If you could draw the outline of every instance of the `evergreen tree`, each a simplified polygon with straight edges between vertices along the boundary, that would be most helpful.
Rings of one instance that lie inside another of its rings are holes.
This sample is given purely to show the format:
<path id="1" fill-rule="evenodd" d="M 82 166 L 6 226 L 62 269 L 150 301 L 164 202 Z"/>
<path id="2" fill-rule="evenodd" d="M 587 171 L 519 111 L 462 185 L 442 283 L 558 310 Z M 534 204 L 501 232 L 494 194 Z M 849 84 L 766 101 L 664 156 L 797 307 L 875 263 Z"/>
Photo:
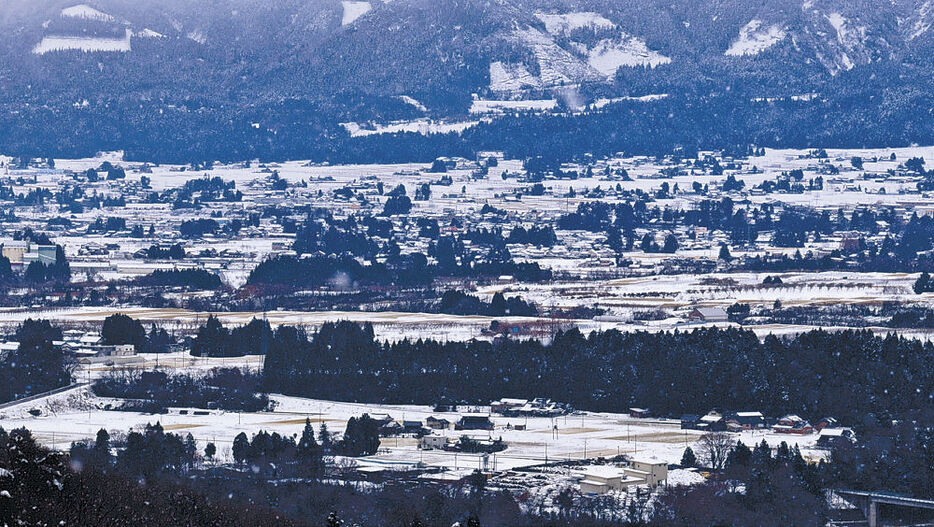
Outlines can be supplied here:
<path id="1" fill-rule="evenodd" d="M 185 463 L 188 467 L 192 467 L 196 463 L 197 457 L 197 447 L 194 439 L 191 433 L 187 433 L 184 444 Z"/>
<path id="2" fill-rule="evenodd" d="M 729 468 L 736 466 L 740 466 L 745 467 L 749 465 L 752 457 L 752 451 L 744 444 L 739 440 L 728 455 L 726 462 L 726 467 Z"/>
<path id="3" fill-rule="evenodd" d="M 327 427 L 326 423 L 322 422 L 319 430 L 318 441 L 322 449 L 326 452 L 330 451 L 332 447 L 333 443 L 333 439 L 330 432 Z"/>
<path id="4" fill-rule="evenodd" d="M 146 341 L 146 334 L 143 325 L 138 321 L 133 319 L 128 316 L 119 313 L 107 317 L 103 323 L 101 331 L 101 336 L 105 344 L 110 345 L 118 345 L 131 344 L 135 346 L 137 350 L 141 350 L 145 347 Z"/>
<path id="5" fill-rule="evenodd" d="M 211 315 L 204 326 L 200 327 L 195 338 L 192 343 L 191 352 L 191 356 L 202 357 L 221 357 L 225 356 L 229 353 L 228 346 L 229 333 L 217 318 Z"/>
<path id="6" fill-rule="evenodd" d="M 216 447 L 213 442 L 209 442 L 206 446 L 204 452 L 204 457 L 212 462 L 216 454 Z"/>
<path id="7" fill-rule="evenodd" d="M 686 447 L 681 460 L 680 465 L 685 468 L 692 468 L 696 466 L 697 460 L 695 455 L 691 447 Z"/>
<path id="8" fill-rule="evenodd" d="M 648 253 L 657 252 L 658 248 L 653 236 L 652 233 L 646 233 L 643 237 L 641 244 L 641 248 L 644 252 Z"/>
<path id="9" fill-rule="evenodd" d="M 662 251 L 666 253 L 674 253 L 678 250 L 679 244 L 677 238 L 674 234 L 668 234 L 666 238 L 663 246 Z"/>
<path id="10" fill-rule="evenodd" d="M 919 277 L 915 282 L 913 286 L 913 289 L 916 294 L 920 294 L 926 292 L 932 291 L 932 285 L 929 273 L 925 271 L 921 273 Z"/>
<path id="11" fill-rule="evenodd" d="M 97 432 L 95 443 L 95 448 L 100 451 L 108 452 L 109 455 L 110 447 L 110 436 L 106 429 L 102 428 Z"/>
<path id="12" fill-rule="evenodd" d="M 320 470 L 322 465 L 322 451 L 315 439 L 315 433 L 310 421 L 307 417 L 305 425 L 297 446 L 297 455 L 304 468 L 313 474 L 317 474 Z"/>
<path id="13" fill-rule="evenodd" d="M 730 252 L 729 247 L 725 244 L 721 244 L 719 253 L 718 258 L 720 260 L 728 261 L 732 259 L 732 256 Z"/>
<path id="14" fill-rule="evenodd" d="M 240 464 L 244 463 L 250 456 L 250 451 L 251 447 L 250 442 L 247 436 L 243 431 L 235 437 L 232 448 L 232 453 L 236 462 Z"/>

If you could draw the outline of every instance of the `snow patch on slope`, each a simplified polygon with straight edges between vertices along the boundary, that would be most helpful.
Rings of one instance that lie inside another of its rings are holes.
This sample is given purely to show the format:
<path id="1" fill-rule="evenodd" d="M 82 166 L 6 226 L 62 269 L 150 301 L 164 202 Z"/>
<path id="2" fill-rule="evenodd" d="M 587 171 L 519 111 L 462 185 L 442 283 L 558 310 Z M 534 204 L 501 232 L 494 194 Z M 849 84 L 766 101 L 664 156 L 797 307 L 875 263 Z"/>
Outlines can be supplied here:
<path id="1" fill-rule="evenodd" d="M 88 20 L 93 20 L 107 22 L 111 22 L 115 21 L 114 17 L 108 14 L 102 12 L 94 8 L 84 4 L 81 4 L 66 8 L 61 11 L 61 16 L 64 18 L 74 18 Z"/>
<path id="2" fill-rule="evenodd" d="M 402 96 L 398 96 L 398 99 L 412 106 L 418 110 L 423 112 L 427 112 L 427 108 L 421 103 L 417 100 L 409 96 L 405 95 L 400 95 Z"/>
<path id="3" fill-rule="evenodd" d="M 841 14 L 837 13 L 832 13 L 829 15 L 827 15 L 827 19 L 834 28 L 837 34 L 839 40 L 842 42 L 845 37 L 846 33 L 846 20 Z"/>
<path id="4" fill-rule="evenodd" d="M 600 98 L 595 100 L 590 106 L 594 109 L 601 109 L 611 104 L 622 102 L 641 102 L 646 103 L 659 101 L 668 98 L 670 94 L 648 94 L 650 95 L 638 96 L 630 96 L 611 98 Z"/>
<path id="5" fill-rule="evenodd" d="M 778 25 L 772 25 L 764 28 L 762 20 L 753 19 L 740 30 L 738 39 L 734 41 L 725 53 L 728 56 L 739 56 L 756 55 L 770 48 L 785 38 L 786 34 L 785 29 Z"/>
<path id="6" fill-rule="evenodd" d="M 424 135 L 455 133 L 460 133 L 479 124 L 480 121 L 447 122 L 424 119 L 397 122 L 386 124 L 369 124 L 363 125 L 353 122 L 339 123 L 352 137 L 364 137 L 374 135 L 402 133 L 416 133 Z"/>
<path id="7" fill-rule="evenodd" d="M 671 62 L 670 58 L 650 49 L 644 41 L 621 30 L 610 20 L 595 12 L 573 12 L 565 14 L 552 14 L 536 13 L 537 17 L 544 22 L 549 34 L 559 37 L 569 37 L 574 30 L 582 28 L 590 28 L 613 31 L 618 30 L 618 36 L 601 40 L 591 47 L 581 42 L 572 41 L 568 44 L 577 52 L 585 56 L 588 65 L 606 77 L 613 77 L 618 69 L 625 67 L 646 66 L 653 67 Z"/>
<path id="8" fill-rule="evenodd" d="M 501 114 L 511 112 L 527 111 L 536 112 L 545 112 L 553 110 L 557 108 L 558 102 L 556 99 L 542 99 L 540 100 L 474 100 L 470 109 L 470 114 Z"/>
<path id="9" fill-rule="evenodd" d="M 645 42 L 632 36 L 627 35 L 621 40 L 602 40 L 588 52 L 588 64 L 601 73 L 609 77 L 614 76 L 617 70 L 623 67 L 648 66 L 654 67 L 672 62 L 670 58 L 648 48 Z"/>
<path id="10" fill-rule="evenodd" d="M 553 35 L 559 35 L 566 34 L 576 29 L 588 27 L 614 29 L 616 25 L 598 13 L 592 12 L 574 12 L 563 14 L 554 14 L 536 13 L 536 17 L 540 19 L 545 25 L 547 31 Z"/>
<path id="11" fill-rule="evenodd" d="M 165 38 L 165 35 L 159 33 L 148 28 L 134 34 L 133 36 L 139 38 Z"/>
<path id="12" fill-rule="evenodd" d="M 189 39 L 199 44 L 204 45 L 207 41 L 206 37 L 199 29 L 194 31 L 190 32 L 185 36 Z"/>
<path id="13" fill-rule="evenodd" d="M 922 4 L 918 10 L 918 16 L 913 25 L 912 26 L 908 39 L 913 40 L 927 32 L 932 27 L 932 23 L 934 23 L 934 5 L 931 1 L 927 1 Z"/>
<path id="14" fill-rule="evenodd" d="M 551 36 L 533 28 L 526 28 L 514 32 L 512 36 L 518 43 L 530 49 L 535 57 L 539 70 L 538 80 L 536 84 L 545 87 L 551 87 L 574 84 L 584 82 L 605 80 L 603 76 L 598 72 L 566 50 L 556 44 Z"/>
<path id="15" fill-rule="evenodd" d="M 534 76 L 524 64 L 511 64 L 498 61 L 495 61 L 490 63 L 490 89 L 495 92 L 515 92 L 530 88 L 536 88 L 541 87 L 541 80 Z"/>
<path id="16" fill-rule="evenodd" d="M 372 7 L 369 1 L 354 1 L 344 0 L 342 3 L 343 9 L 342 26 L 346 26 L 351 24 L 359 18 L 369 12 Z"/>
<path id="17" fill-rule="evenodd" d="M 124 38 L 120 39 L 55 35 L 44 37 L 40 43 L 36 45 L 32 51 L 34 54 L 43 55 L 51 52 L 75 50 L 85 52 L 127 52 L 131 51 L 131 31 L 127 30 Z"/>

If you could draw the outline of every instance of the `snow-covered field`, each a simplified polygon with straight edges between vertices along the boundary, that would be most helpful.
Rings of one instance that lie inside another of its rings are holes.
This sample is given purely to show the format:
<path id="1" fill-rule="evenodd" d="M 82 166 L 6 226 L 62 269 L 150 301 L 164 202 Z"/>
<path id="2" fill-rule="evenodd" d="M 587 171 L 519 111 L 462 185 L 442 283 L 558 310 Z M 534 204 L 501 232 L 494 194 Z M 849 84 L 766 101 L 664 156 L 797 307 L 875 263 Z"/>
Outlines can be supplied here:
<path id="1" fill-rule="evenodd" d="M 107 410 L 118 401 L 93 396 L 87 387 L 79 387 L 67 392 L 0 410 L 0 426 L 9 429 L 26 426 L 43 444 L 64 450 L 74 441 L 92 439 L 100 428 L 120 433 L 158 421 L 168 431 L 181 434 L 191 433 L 202 448 L 209 442 L 216 443 L 221 460 L 232 461 L 230 449 L 233 439 L 240 431 L 251 435 L 261 430 L 287 435 L 300 434 L 307 417 L 317 427 L 324 422 L 332 432 L 342 433 L 350 417 L 365 414 L 387 414 L 397 420 L 425 420 L 429 415 L 455 421 L 463 414 L 432 412 L 430 407 L 409 405 L 382 405 L 314 400 L 278 395 L 270 397 L 278 404 L 273 412 L 242 413 L 211 410 L 205 415 L 193 415 L 194 408 L 172 408 L 168 414 L 155 415 Z M 466 434 L 479 439 L 502 438 L 508 445 L 507 450 L 490 457 L 488 468 L 500 471 L 558 461 L 581 460 L 625 454 L 639 460 L 678 463 L 686 446 L 695 446 L 701 432 L 680 429 L 680 421 L 659 419 L 634 419 L 625 414 L 583 413 L 555 418 L 510 418 L 493 415 L 494 431 L 456 431 L 452 429 L 436 432 L 454 439 Z M 482 460 L 479 455 L 438 451 L 421 451 L 413 438 L 384 438 L 376 455 L 357 459 L 357 466 L 412 467 L 419 463 L 452 470 L 481 468 Z M 818 460 L 823 454 L 812 449 L 816 436 L 792 436 L 762 431 L 750 431 L 734 435 L 749 446 L 765 439 L 773 447 L 783 441 L 799 445 L 806 457 Z M 526 430 L 514 430 L 514 425 L 526 425 Z M 42 414 L 34 417 L 29 410 L 39 410 Z M 487 411 L 482 407 L 468 410 Z"/>

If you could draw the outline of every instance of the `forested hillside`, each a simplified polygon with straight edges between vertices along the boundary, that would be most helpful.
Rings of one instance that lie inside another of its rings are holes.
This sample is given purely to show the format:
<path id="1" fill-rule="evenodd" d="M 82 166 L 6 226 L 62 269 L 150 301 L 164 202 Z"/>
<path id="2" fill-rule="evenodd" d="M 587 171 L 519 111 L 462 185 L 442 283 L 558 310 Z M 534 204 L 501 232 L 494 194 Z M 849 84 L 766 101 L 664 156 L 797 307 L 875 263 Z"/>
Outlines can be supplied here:
<path id="1" fill-rule="evenodd" d="M 923 89 L 932 74 L 932 10 L 916 0 L 887 3 L 824 1 L 803 3 L 786 0 L 760 5 L 746 2 L 497 0 L 411 0 L 356 2 L 293 0 L 272 3 L 247 0 L 201 2 L 98 0 L 85 4 L 13 0 L 0 5 L 0 29 L 9 37 L 0 42 L 0 150 L 10 154 L 81 157 L 103 150 L 126 150 L 129 158 L 179 162 L 250 158 L 358 161 L 357 150 L 376 150 L 368 161 L 419 160 L 437 155 L 467 155 L 519 130 L 518 155 L 529 155 L 521 142 L 550 145 L 566 131 L 577 132 L 560 152 L 565 158 L 593 150 L 646 152 L 652 144 L 667 152 L 689 140 L 705 147 L 725 147 L 741 136 L 767 146 L 899 145 L 932 142 L 929 91 Z M 473 99 L 558 99 L 559 106 L 543 127 L 523 116 L 505 124 L 496 119 L 464 137 L 439 138 L 383 136 L 353 140 L 339 123 L 425 119 L 466 119 Z M 608 144 L 591 145 L 577 137 L 615 126 Z M 669 95 L 665 102 L 611 104 L 622 96 Z M 612 103 L 581 115 L 587 104 L 601 100 Z M 535 138 L 524 139 L 527 129 L 537 129 Z"/>

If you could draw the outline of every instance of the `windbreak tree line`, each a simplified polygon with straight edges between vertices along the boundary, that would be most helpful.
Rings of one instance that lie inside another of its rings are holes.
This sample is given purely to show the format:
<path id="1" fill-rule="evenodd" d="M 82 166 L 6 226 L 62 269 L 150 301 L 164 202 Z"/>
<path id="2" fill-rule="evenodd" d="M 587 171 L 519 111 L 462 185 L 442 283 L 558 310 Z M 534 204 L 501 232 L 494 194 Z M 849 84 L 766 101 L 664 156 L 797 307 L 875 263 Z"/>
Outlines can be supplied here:
<path id="1" fill-rule="evenodd" d="M 265 359 L 264 384 L 269 391 L 301 396 L 352 401 L 431 404 L 442 399 L 482 404 L 499 397 L 548 397 L 593 411 L 623 411 L 634 405 L 649 407 L 661 415 L 702 414 L 714 407 L 761 411 L 774 417 L 793 412 L 812 419 L 834 416 L 847 425 L 872 427 L 902 418 L 934 424 L 934 344 L 857 330 L 834 332 L 816 330 L 785 339 L 769 335 L 762 342 L 754 332 L 740 329 L 705 328 L 689 332 L 625 333 L 614 330 L 585 335 L 576 329 L 556 334 L 552 343 L 506 340 L 496 342 L 409 340 L 387 343 L 375 340 L 371 326 L 340 322 L 327 324 L 309 337 L 296 328 L 280 327 L 271 339 L 288 338 L 288 345 L 271 345 Z"/>
<path id="2" fill-rule="evenodd" d="M 518 280 L 535 282 L 549 280 L 552 275 L 551 271 L 541 268 L 538 263 L 514 262 L 506 251 L 502 258 L 491 258 L 481 262 L 458 263 L 451 258 L 449 266 L 441 254 L 432 254 L 439 260 L 438 264 L 429 264 L 426 256 L 418 253 L 397 258 L 388 263 L 362 264 L 350 256 L 297 258 L 292 256 L 278 256 L 264 261 L 251 271 L 246 285 L 261 288 L 279 288 L 292 289 L 328 286 L 341 289 L 347 289 L 357 286 L 396 286 L 409 287 L 429 285 L 435 277 L 496 277 L 506 275 L 513 276 Z"/>

